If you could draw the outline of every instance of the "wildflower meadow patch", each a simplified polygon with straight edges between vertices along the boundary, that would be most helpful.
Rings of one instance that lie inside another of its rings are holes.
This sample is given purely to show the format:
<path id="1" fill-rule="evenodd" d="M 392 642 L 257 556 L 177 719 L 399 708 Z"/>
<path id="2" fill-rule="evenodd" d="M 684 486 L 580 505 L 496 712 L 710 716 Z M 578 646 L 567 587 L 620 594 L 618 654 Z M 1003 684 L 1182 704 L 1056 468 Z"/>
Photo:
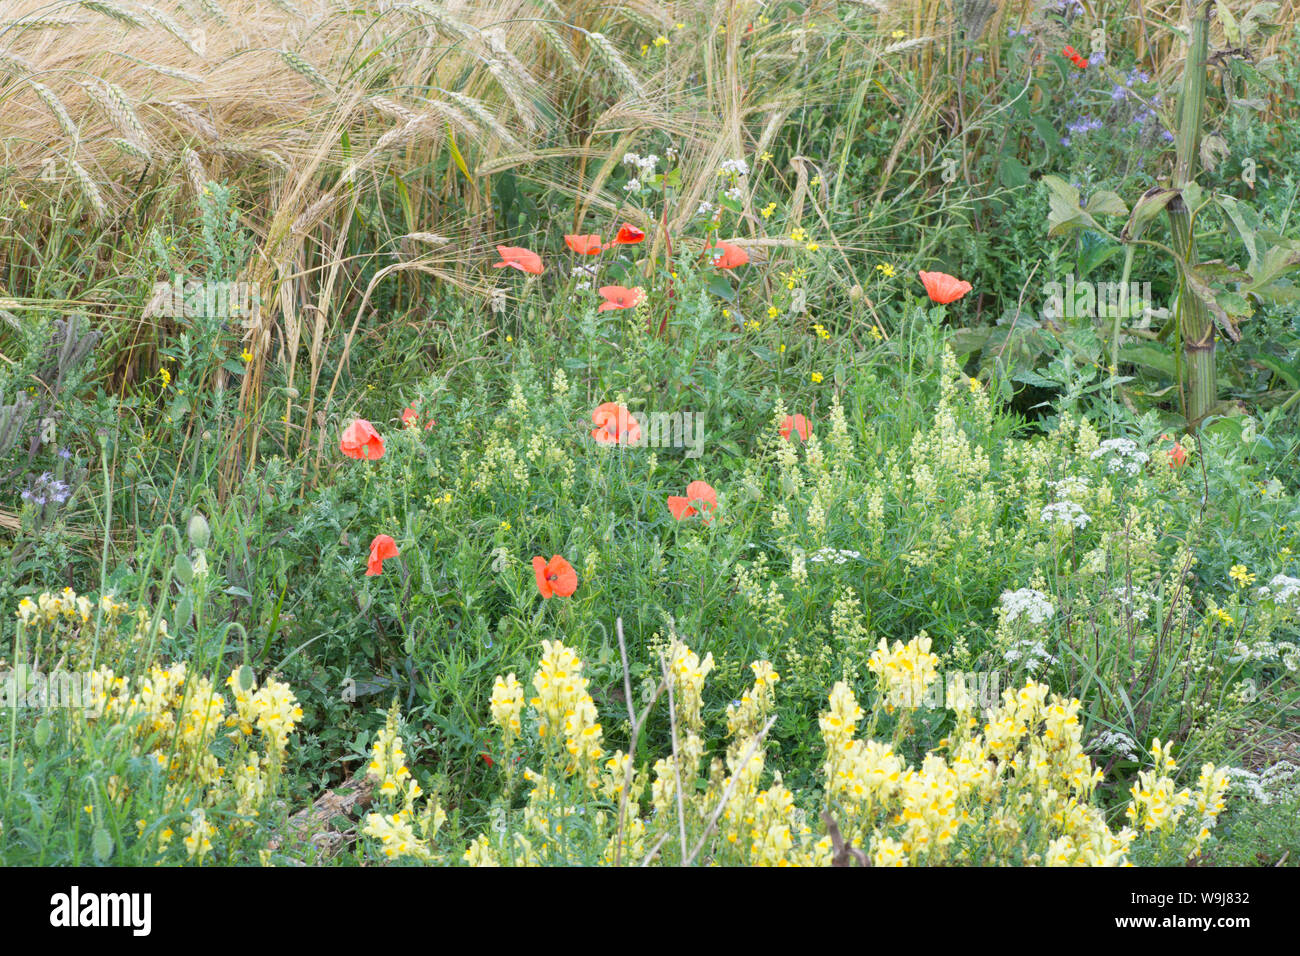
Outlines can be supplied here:
<path id="1" fill-rule="evenodd" d="M 1270 3 L 943 5 L 854 3 L 240 2 L 79 3 L 61 12 L 18 0 L 0 18 L 6 161 L 0 172 L 0 740 L 0 862 L 53 867 L 900 867 L 1157 866 L 1176 873 L 1300 860 L 1300 491 L 1295 478 L 1300 377 L 1293 129 L 1293 12 Z M 102 899 L 87 882 L 59 887 L 66 929 L 76 900 Z M 1116 917 L 1189 889 L 1130 894 Z"/>

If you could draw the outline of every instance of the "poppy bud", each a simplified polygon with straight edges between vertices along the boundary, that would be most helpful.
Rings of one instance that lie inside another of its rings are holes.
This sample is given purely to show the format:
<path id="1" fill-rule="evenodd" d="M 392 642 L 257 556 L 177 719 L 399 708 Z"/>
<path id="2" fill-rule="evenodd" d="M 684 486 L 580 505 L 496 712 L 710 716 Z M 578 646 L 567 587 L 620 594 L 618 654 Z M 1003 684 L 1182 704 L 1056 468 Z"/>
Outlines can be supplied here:
<path id="1" fill-rule="evenodd" d="M 191 546 L 197 549 L 206 549 L 210 540 L 210 526 L 202 513 L 195 511 L 188 524 L 187 532 Z"/>

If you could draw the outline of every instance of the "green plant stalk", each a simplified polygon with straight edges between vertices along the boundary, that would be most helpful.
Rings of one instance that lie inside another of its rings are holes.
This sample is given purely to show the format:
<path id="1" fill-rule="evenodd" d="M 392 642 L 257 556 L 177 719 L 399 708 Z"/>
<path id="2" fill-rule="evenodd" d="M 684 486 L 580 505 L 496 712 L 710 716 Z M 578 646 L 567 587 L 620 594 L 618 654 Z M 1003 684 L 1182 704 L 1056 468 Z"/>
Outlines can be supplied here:
<path id="1" fill-rule="evenodd" d="M 1180 270 L 1177 321 L 1184 356 L 1185 377 L 1182 398 L 1185 417 L 1191 422 L 1198 422 L 1207 415 L 1217 400 L 1214 325 L 1206 304 L 1190 289 L 1185 272 Z M 1179 107 L 1179 126 L 1176 139 L 1176 163 L 1171 186 L 1181 191 L 1194 181 L 1205 102 L 1206 68 L 1210 4 L 1206 1 L 1197 7 L 1193 18 Z M 1166 207 L 1172 234 L 1172 246 L 1183 263 L 1193 263 L 1194 252 L 1191 212 L 1179 194 Z"/>

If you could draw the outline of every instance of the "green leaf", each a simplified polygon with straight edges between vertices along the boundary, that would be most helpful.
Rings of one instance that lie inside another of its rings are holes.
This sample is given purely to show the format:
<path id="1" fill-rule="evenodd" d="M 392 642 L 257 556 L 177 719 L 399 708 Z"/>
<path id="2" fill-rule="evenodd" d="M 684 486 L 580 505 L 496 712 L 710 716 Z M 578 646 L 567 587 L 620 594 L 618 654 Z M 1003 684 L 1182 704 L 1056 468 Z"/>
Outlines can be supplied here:
<path id="1" fill-rule="evenodd" d="M 1029 171 L 1018 159 L 1013 156 L 1005 154 L 1000 157 L 998 173 L 1002 184 L 1010 188 L 1018 188 L 1027 185 L 1030 180 Z"/>
<path id="2" fill-rule="evenodd" d="M 1120 360 L 1157 373 L 1168 379 L 1177 379 L 1177 364 L 1174 356 L 1168 349 L 1148 343 L 1129 343 L 1120 348 Z"/>
<path id="3" fill-rule="evenodd" d="M 1197 268 L 1187 267 L 1183 273 L 1187 289 L 1209 309 L 1222 331 L 1234 342 L 1240 342 L 1240 332 L 1232 321 L 1223 307 L 1218 302 L 1216 293 L 1204 275 Z"/>
<path id="4" fill-rule="evenodd" d="M 1236 19 L 1227 4 L 1220 0 L 1216 0 L 1215 9 L 1224 31 L 1225 36 L 1231 46 L 1237 47 L 1241 45 L 1241 32 Z"/>
<path id="5" fill-rule="evenodd" d="M 42 717 L 38 722 L 35 728 L 34 736 L 37 747 L 43 749 L 48 743 L 52 734 L 52 725 L 50 721 L 47 717 Z"/>
<path id="6" fill-rule="evenodd" d="M 721 275 L 716 275 L 709 278 L 708 287 L 711 292 L 729 302 L 734 303 L 736 300 L 736 294 L 735 290 L 727 279 Z"/>
<path id="7" fill-rule="evenodd" d="M 1121 234 L 1122 238 L 1129 239 L 1138 238 L 1149 221 L 1155 217 L 1179 194 L 1179 190 L 1170 188 L 1152 187 L 1143 194 L 1134 206 L 1128 223 Z"/>
<path id="8" fill-rule="evenodd" d="M 1285 382 L 1291 389 L 1300 389 L 1300 367 L 1293 363 L 1284 362 L 1279 358 L 1265 353 L 1254 356 L 1252 360 L 1267 369 Z"/>
<path id="9" fill-rule="evenodd" d="M 1047 173 L 1041 177 L 1040 182 L 1048 188 L 1050 209 L 1048 223 L 1048 236 L 1061 235 L 1073 229 L 1096 224 L 1080 206 L 1079 191 L 1058 177 Z"/>
<path id="10" fill-rule="evenodd" d="M 1215 195 L 1216 202 L 1229 218 L 1246 248 L 1249 256 L 1251 273 L 1257 272 L 1258 267 L 1258 255 L 1256 243 L 1256 234 L 1259 224 L 1258 216 L 1250 205 L 1231 196 Z"/>
<path id="11" fill-rule="evenodd" d="M 1092 215 L 1128 215 L 1129 209 L 1120 196 L 1113 191 L 1102 190 L 1095 193 L 1090 197 L 1085 210 Z"/>

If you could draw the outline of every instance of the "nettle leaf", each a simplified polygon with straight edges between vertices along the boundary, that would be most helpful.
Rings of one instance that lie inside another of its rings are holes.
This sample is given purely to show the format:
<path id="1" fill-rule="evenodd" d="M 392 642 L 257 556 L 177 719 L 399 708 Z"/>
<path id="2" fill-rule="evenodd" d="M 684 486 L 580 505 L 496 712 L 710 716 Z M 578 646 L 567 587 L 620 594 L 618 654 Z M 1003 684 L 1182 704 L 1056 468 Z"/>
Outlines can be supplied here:
<path id="1" fill-rule="evenodd" d="M 1127 206 L 1121 197 L 1113 191 L 1101 190 L 1091 195 L 1085 209 L 1091 215 L 1128 215 L 1129 211 Z"/>
<path id="2" fill-rule="evenodd" d="M 1176 197 L 1180 195 L 1180 190 L 1172 188 L 1153 187 L 1145 192 L 1134 206 L 1128 223 L 1121 234 L 1122 238 L 1133 239 L 1140 236 L 1146 225 L 1161 212 Z"/>

